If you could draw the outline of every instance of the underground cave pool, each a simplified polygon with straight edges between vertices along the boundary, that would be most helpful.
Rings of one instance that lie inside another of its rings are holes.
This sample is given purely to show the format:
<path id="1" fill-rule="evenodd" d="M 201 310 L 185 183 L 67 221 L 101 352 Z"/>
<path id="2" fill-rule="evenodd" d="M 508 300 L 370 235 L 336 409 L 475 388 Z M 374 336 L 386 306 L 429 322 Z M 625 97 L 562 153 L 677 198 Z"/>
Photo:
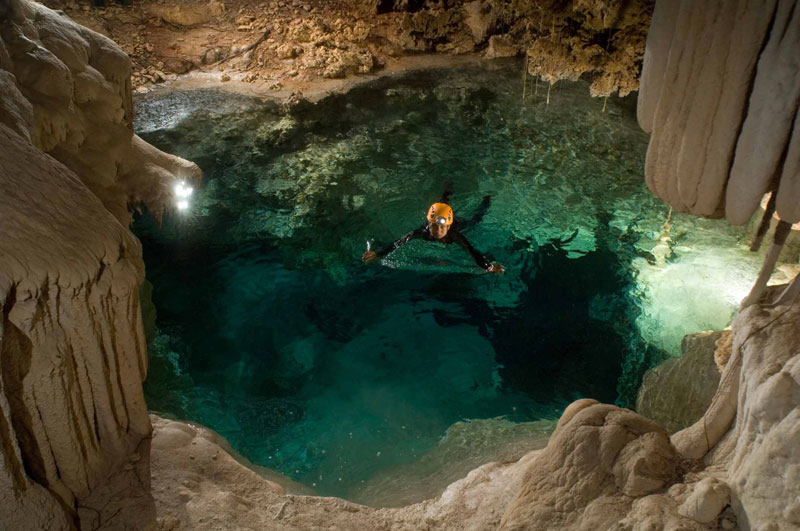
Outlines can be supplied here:
<path id="1" fill-rule="evenodd" d="M 679 352 L 683 334 L 726 325 L 756 274 L 761 259 L 746 252 L 744 232 L 723 223 L 674 214 L 647 190 L 642 173 L 648 139 L 635 122 L 635 98 L 592 100 L 584 83 L 557 83 L 546 104 L 546 86 L 530 83 L 523 93 L 519 62 L 488 67 L 414 72 L 357 86 L 347 93 L 286 105 L 206 90 L 157 92 L 136 99 L 136 132 L 161 149 L 197 162 L 207 179 L 190 197 L 188 208 L 167 214 L 160 228 L 149 213 L 137 217 L 133 229 L 141 240 L 157 319 L 149 340 L 150 368 L 145 390 L 151 411 L 212 427 L 253 464 L 276 470 L 314 492 L 375 505 L 399 505 L 429 497 L 485 461 L 514 458 L 542 445 L 564 407 L 581 396 L 632 407 L 644 370 Z M 453 182 L 452 205 L 461 220 L 484 216 L 464 232 L 474 245 L 507 268 L 505 276 L 483 274 L 460 247 L 413 241 L 375 264 L 361 263 L 364 249 L 387 243 L 422 224 L 427 207 L 441 196 L 445 181 Z"/>

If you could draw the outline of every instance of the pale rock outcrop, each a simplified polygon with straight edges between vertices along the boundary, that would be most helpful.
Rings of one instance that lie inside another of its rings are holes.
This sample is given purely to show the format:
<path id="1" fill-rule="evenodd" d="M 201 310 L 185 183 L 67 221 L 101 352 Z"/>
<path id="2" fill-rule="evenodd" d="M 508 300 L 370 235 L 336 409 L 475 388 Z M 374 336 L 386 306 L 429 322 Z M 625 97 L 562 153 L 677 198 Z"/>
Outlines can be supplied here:
<path id="1" fill-rule="evenodd" d="M 0 106 L 0 121 L 73 170 L 114 216 L 126 226 L 131 220 L 130 210 L 143 202 L 158 216 L 172 201 L 173 186 L 176 180 L 192 181 L 200 178 L 200 170 L 190 162 L 161 152 L 142 141 L 133 132 L 129 58 L 110 39 L 76 24 L 65 16 L 36 3 L 25 0 L 0 0 L 0 86 L 3 96 Z"/>
<path id="2" fill-rule="evenodd" d="M 681 356 L 667 360 L 645 373 L 637 398 L 636 412 L 658 423 L 670 432 L 674 432 L 689 426 L 703 416 L 716 391 L 720 378 L 714 356 L 716 341 L 724 335 L 722 331 L 707 331 L 685 336 L 681 345 Z"/>
<path id="3" fill-rule="evenodd" d="M 696 484 L 692 493 L 678 509 L 678 513 L 697 522 L 708 524 L 716 522 L 723 509 L 729 504 L 730 496 L 730 490 L 727 484 L 715 478 L 708 477 L 702 480 Z"/>
<path id="4" fill-rule="evenodd" d="M 633 499 L 667 488 L 678 468 L 677 457 L 666 432 L 653 422 L 630 411 L 584 398 L 574 403 L 565 410 L 546 448 L 538 453 L 529 465 L 522 487 L 504 514 L 500 529 L 512 530 L 593 529 L 605 529 L 622 519 L 630 509 Z"/>
<path id="5" fill-rule="evenodd" d="M 287 494 L 273 475 L 265 477 L 246 467 L 226 450 L 224 442 L 212 431 L 200 426 L 153 417 L 152 469 L 154 494 L 161 530 L 181 529 L 204 530 L 237 529 L 306 531 L 316 529 L 359 531 L 389 530 L 398 531 L 442 530 L 481 531 L 497 528 L 504 509 L 519 488 L 528 465 L 537 453 L 531 453 L 514 463 L 490 463 L 473 470 L 464 478 L 451 484 L 439 498 L 396 509 L 376 509 L 338 499 Z"/>
<path id="6" fill-rule="evenodd" d="M 771 189 L 777 194 L 776 211 L 779 218 L 791 224 L 800 221 L 800 128 L 798 110 L 800 106 L 800 15 L 796 0 L 739 0 L 733 3 L 724 1 L 657 0 L 646 48 L 638 110 L 640 124 L 644 130 L 652 133 L 646 161 L 646 179 L 651 190 L 678 211 L 709 217 L 726 216 L 731 223 L 742 224 L 749 220 L 759 205 L 762 196 Z"/>
<path id="7" fill-rule="evenodd" d="M 705 531 L 711 529 L 719 529 L 716 525 L 712 527 L 695 521 L 678 513 L 679 503 L 675 501 L 675 496 L 680 497 L 679 491 L 674 493 L 677 489 L 670 489 L 671 495 L 656 494 L 637 499 L 633 503 L 627 516 L 609 528 L 609 531 L 642 531 L 665 530 L 696 531 Z"/>
<path id="8" fill-rule="evenodd" d="M 139 242 L 127 229 L 131 209 L 144 201 L 157 214 L 172 201 L 172 183 L 200 177 L 196 165 L 156 150 L 133 134 L 129 59 L 113 42 L 36 3 L 19 0 L 0 0 L 0 281 L 0 451 L 1 529 L 110 529 L 131 527 L 147 529 L 154 525 L 154 506 L 149 493 L 149 423 L 141 383 L 146 375 L 147 359 L 139 296 L 144 270 Z"/>
<path id="9" fill-rule="evenodd" d="M 774 304 L 785 286 L 776 287 L 768 291 L 768 303 L 746 307 L 732 322 L 733 341 L 730 359 L 725 367 L 718 390 L 705 416 L 692 426 L 672 436 L 672 442 L 681 454 L 692 459 L 708 459 L 721 462 L 726 467 L 731 495 L 731 503 L 742 529 L 796 529 L 800 524 L 800 395 L 800 306 L 800 298 L 784 304 Z M 709 453 L 712 448 L 723 445 L 734 447 L 722 451 L 722 458 Z M 735 417 L 737 423 L 730 427 Z"/>
<path id="10" fill-rule="evenodd" d="M 728 472 L 732 494 L 732 504 L 744 529 L 772 529 L 787 530 L 800 528 L 800 299 L 789 305 L 747 307 L 737 318 L 740 330 L 733 330 L 744 338 L 739 342 L 734 337 L 734 349 L 738 344 L 742 359 L 742 375 L 738 400 L 737 422 L 735 427 L 736 447 Z"/>
<path id="11" fill-rule="evenodd" d="M 86 504 L 92 492 L 127 462 L 147 461 L 150 428 L 141 383 L 146 374 L 147 359 L 139 302 L 139 287 L 145 275 L 139 242 L 104 207 L 71 170 L 40 151 L 8 127 L 0 123 L 0 285 L 1 322 L 0 331 L 0 435 L 2 454 L 0 465 L 0 529 L 70 529 L 83 515 L 106 525 L 110 516 L 102 507 Z M 132 465 L 130 481 L 146 492 L 149 476 Z"/>

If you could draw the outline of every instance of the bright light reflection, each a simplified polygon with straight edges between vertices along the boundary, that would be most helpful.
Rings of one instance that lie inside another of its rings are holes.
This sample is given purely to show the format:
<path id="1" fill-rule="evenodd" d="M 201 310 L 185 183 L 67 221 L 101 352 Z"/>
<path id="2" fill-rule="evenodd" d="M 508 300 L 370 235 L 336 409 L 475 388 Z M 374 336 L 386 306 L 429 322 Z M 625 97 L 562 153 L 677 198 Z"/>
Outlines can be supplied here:
<path id="1" fill-rule="evenodd" d="M 190 186 L 187 186 L 183 180 L 175 184 L 174 191 L 176 198 L 176 205 L 178 209 L 182 211 L 188 209 L 189 205 L 188 199 L 191 195 L 194 189 Z"/>

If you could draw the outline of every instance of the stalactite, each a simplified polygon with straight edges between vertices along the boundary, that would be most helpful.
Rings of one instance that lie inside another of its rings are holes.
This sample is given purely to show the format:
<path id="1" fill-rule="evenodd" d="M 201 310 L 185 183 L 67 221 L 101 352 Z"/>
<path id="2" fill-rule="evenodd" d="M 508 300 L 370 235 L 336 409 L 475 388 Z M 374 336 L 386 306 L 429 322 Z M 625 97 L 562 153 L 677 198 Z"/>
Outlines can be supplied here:
<path id="1" fill-rule="evenodd" d="M 758 277 L 751 291 L 746 298 L 742 301 L 741 306 L 743 308 L 758 302 L 766 289 L 767 283 L 774 269 L 782 249 L 791 230 L 791 224 L 781 220 L 776 227 L 773 238 L 773 242 L 766 256 Z"/>
<path id="2" fill-rule="evenodd" d="M 775 207 L 777 195 L 774 190 L 771 193 L 759 226 L 750 247 L 750 251 L 755 252 L 759 250 L 764 237 L 769 229 L 773 215 L 775 211 Z"/>

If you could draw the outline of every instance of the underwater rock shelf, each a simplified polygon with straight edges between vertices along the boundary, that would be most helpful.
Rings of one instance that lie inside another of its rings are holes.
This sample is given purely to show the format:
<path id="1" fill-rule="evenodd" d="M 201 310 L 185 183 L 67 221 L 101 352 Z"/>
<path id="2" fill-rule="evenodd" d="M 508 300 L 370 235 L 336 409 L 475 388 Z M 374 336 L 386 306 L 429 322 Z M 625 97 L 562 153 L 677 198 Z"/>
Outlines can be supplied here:
<path id="1" fill-rule="evenodd" d="M 377 81 L 313 103 L 279 105 L 206 91 L 155 94 L 136 100 L 137 132 L 155 146 L 196 162 L 208 177 L 185 210 L 166 217 L 162 229 L 147 215 L 137 218 L 133 229 L 141 239 L 158 318 L 150 345 L 150 372 L 145 388 L 150 409 L 212 427 L 255 464 L 273 468 L 321 493 L 378 505 L 419 501 L 483 462 L 516 458 L 545 441 L 553 420 L 573 400 L 586 396 L 631 407 L 644 370 L 677 353 L 684 333 L 726 326 L 758 269 L 759 260 L 742 245 L 743 231 L 718 222 L 671 214 L 641 182 L 648 137 L 638 129 L 631 100 L 590 100 L 585 85 L 560 83 L 549 94 L 529 87 L 523 101 L 519 66 L 414 72 L 398 79 Z M 422 224 L 427 206 L 438 199 L 446 181 L 453 181 L 455 215 L 467 221 L 489 203 L 484 216 L 464 232 L 475 246 L 506 266 L 505 276 L 484 275 L 459 247 L 414 241 L 372 265 L 358 260 L 367 246 L 385 244 Z"/>

